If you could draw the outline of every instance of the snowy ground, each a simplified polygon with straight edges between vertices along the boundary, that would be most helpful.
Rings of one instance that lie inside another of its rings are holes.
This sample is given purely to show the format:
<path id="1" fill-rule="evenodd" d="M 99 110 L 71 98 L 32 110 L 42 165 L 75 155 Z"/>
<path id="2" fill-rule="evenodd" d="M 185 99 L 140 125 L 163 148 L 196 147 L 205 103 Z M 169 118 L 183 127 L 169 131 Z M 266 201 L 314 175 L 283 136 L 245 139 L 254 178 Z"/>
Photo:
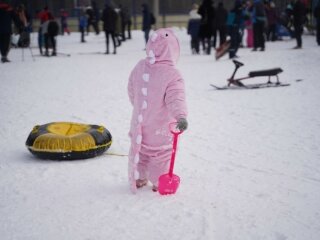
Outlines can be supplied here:
<path id="1" fill-rule="evenodd" d="M 177 240 L 316 240 L 320 239 L 320 84 L 319 74 L 320 50 L 313 36 L 303 36 L 304 46 L 302 50 L 291 50 L 296 41 L 268 43 L 265 52 L 252 52 L 247 49 L 240 49 L 238 54 L 245 65 L 239 71 L 238 76 L 245 76 L 249 71 L 280 66 L 285 71 L 279 76 L 282 82 L 291 83 L 290 87 L 250 90 L 215 91 L 208 84 L 224 85 L 233 70 L 233 63 L 226 57 L 216 62 L 212 56 L 191 56 L 189 48 L 189 38 L 183 30 L 176 30 L 181 42 L 182 53 L 178 67 L 185 79 L 189 112 L 189 129 L 180 139 L 175 172 L 183 180 L 176 196 L 162 196 L 151 191 L 151 186 L 144 188 L 136 195 L 130 194 L 127 183 L 127 158 L 107 155 L 88 160 L 67 162 L 45 161 L 34 158 L 25 147 L 25 140 L 34 125 L 57 121 L 66 121 L 101 124 L 108 128 L 113 136 L 113 144 L 107 152 L 126 154 L 129 147 L 128 131 L 131 112 L 126 90 L 128 75 L 138 60 L 144 57 L 143 33 L 139 31 L 133 33 L 133 40 L 125 42 L 116 55 L 98 54 L 105 51 L 104 35 L 88 35 L 86 44 L 81 44 L 79 33 L 58 38 L 58 52 L 71 54 L 71 57 L 60 56 L 48 58 L 37 56 L 32 60 L 29 49 L 25 49 L 23 62 L 21 49 L 12 49 L 9 56 L 13 63 L 0 65 L 0 235 L 2 240 L 101 240 L 110 239 L 125 240 L 146 239 L 159 240 L 168 239 Z M 32 48 L 33 53 L 38 55 L 38 49 Z M 262 80 L 255 79 L 248 81 L 257 82 Z"/>

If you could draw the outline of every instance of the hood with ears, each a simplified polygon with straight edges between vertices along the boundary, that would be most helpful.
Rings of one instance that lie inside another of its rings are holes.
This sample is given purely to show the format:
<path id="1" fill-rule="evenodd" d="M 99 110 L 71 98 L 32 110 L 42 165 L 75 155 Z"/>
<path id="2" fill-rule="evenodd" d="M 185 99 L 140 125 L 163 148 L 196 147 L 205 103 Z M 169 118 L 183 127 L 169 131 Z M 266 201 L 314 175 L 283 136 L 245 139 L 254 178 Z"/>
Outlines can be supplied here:
<path id="1" fill-rule="evenodd" d="M 179 42 L 177 38 L 172 30 L 168 28 L 164 28 L 156 31 L 151 35 L 148 41 L 146 48 L 147 56 L 147 60 L 150 64 L 161 63 L 161 64 L 176 65 L 180 55 L 180 47 Z"/>

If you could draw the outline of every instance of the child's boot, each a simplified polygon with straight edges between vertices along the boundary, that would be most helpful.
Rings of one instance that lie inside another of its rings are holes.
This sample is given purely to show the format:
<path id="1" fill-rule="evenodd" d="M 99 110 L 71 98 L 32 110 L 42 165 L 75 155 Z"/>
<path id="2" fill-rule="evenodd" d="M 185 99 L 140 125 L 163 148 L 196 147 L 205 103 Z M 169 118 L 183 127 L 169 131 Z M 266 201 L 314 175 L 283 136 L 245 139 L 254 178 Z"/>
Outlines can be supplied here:
<path id="1" fill-rule="evenodd" d="M 142 188 L 142 187 L 147 185 L 148 180 L 146 179 L 139 179 L 137 180 L 136 181 L 136 187 L 138 188 Z"/>

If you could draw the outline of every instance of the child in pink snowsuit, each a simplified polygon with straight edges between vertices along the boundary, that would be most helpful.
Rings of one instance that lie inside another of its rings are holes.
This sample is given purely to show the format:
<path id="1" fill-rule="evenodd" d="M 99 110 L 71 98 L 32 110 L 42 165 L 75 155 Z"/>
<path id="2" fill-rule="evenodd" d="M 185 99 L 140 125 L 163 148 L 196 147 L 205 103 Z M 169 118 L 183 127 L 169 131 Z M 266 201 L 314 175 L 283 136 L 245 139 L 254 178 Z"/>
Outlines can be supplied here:
<path id="1" fill-rule="evenodd" d="M 129 153 L 129 164 L 128 169 L 131 192 L 136 193 L 137 189 L 147 184 L 148 180 L 153 184 L 153 191 L 157 190 L 159 176 L 168 172 L 170 159 L 172 148 L 172 135 L 169 129 L 169 123 L 173 122 L 177 122 L 177 128 L 182 131 L 187 129 L 187 110 L 185 98 L 185 94 L 184 81 L 179 72 L 175 67 L 179 57 L 180 49 L 178 40 L 171 29 L 160 29 L 153 33 L 149 39 L 146 47 L 147 57 L 139 62 L 132 71 L 129 78 L 128 89 L 129 98 L 133 108 L 130 131 L 131 145 Z"/>

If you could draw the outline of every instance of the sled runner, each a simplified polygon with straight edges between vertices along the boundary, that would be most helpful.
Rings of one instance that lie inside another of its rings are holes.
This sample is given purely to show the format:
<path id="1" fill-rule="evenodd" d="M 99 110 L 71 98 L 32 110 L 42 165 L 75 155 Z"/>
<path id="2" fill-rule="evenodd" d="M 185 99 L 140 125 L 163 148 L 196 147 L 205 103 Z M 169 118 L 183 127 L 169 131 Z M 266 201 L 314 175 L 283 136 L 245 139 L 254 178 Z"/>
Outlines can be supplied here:
<path id="1" fill-rule="evenodd" d="M 237 71 L 240 67 L 244 65 L 244 64 L 238 61 L 234 60 L 233 59 L 233 63 L 235 64 L 235 69 L 231 77 L 232 78 L 227 79 L 228 83 L 226 86 L 220 87 L 210 84 L 210 85 L 218 90 L 233 89 L 252 89 L 270 87 L 279 87 L 288 86 L 291 84 L 285 84 L 280 82 L 279 79 L 278 74 L 279 74 L 284 71 L 280 68 L 276 68 L 249 72 L 248 76 L 240 78 L 235 78 L 235 75 Z M 249 84 L 245 84 L 241 81 L 248 79 L 254 78 L 257 77 L 268 77 L 268 81 L 265 83 Z M 276 82 L 271 82 L 271 77 L 275 77 L 276 78 Z"/>

